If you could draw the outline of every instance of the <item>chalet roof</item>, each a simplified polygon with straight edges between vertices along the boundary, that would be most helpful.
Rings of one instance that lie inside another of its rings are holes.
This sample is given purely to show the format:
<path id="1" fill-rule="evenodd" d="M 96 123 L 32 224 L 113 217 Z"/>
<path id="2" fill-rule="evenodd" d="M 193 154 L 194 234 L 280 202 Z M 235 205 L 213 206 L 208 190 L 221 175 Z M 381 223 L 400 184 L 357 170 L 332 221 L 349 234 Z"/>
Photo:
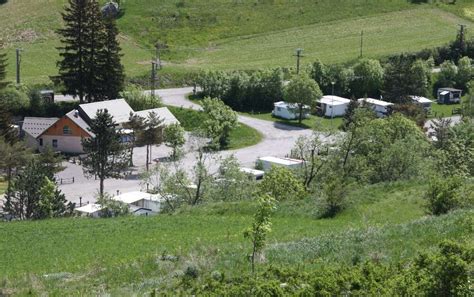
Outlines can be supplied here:
<path id="1" fill-rule="evenodd" d="M 102 101 L 98 102 L 83 104 L 79 105 L 79 110 L 83 112 L 88 118 L 84 120 L 90 120 L 94 119 L 98 110 L 102 110 L 107 109 L 108 112 L 112 117 L 116 124 L 120 124 L 128 122 L 130 114 L 134 112 L 133 110 L 124 99 L 116 99 L 114 100 Z"/>
<path id="2" fill-rule="evenodd" d="M 92 137 L 94 137 L 94 135 L 93 133 L 89 131 L 89 126 L 79 114 L 78 110 L 73 110 L 71 111 L 65 115 L 67 117 L 82 129 L 86 132 Z"/>
<path id="3" fill-rule="evenodd" d="M 169 110 L 167 107 L 162 107 L 160 108 L 151 109 L 135 112 L 136 116 L 137 115 L 144 118 L 147 118 L 150 113 L 153 112 L 161 119 L 163 120 L 163 124 L 166 125 L 177 123 L 179 124 L 179 122 L 176 118 Z"/>
<path id="4" fill-rule="evenodd" d="M 24 132 L 35 138 L 39 136 L 50 127 L 60 119 L 56 118 L 33 117 L 25 117 L 23 122 L 22 129 Z"/>

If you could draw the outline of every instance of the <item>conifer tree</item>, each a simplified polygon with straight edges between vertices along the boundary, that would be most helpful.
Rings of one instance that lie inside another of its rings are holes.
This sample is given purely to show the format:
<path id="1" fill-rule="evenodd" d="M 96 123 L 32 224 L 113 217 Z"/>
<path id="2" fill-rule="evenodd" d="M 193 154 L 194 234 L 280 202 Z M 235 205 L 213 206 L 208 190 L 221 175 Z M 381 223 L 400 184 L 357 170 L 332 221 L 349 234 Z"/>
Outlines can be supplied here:
<path id="1" fill-rule="evenodd" d="M 64 85 L 66 93 L 71 95 L 78 96 L 81 103 L 83 103 L 86 92 L 85 88 L 87 73 L 86 67 L 87 47 L 86 41 L 88 18 L 87 12 L 90 0 L 68 0 L 69 5 L 62 14 L 64 24 L 64 28 L 57 31 L 61 38 L 62 46 L 58 48 L 62 59 L 58 62 L 59 74 L 59 79 Z"/>
<path id="2" fill-rule="evenodd" d="M 99 193 L 102 198 L 104 194 L 104 180 L 107 178 L 120 178 L 123 172 L 129 164 L 129 158 L 125 149 L 120 140 L 120 134 L 116 131 L 114 122 L 107 110 L 99 110 L 90 125 L 90 131 L 96 136 L 82 140 L 84 151 L 87 155 L 83 162 L 83 169 L 86 174 L 99 177 L 100 183 Z"/>
<path id="3" fill-rule="evenodd" d="M 105 35 L 104 33 L 104 46 L 100 54 L 100 59 L 102 64 L 100 68 L 100 72 L 103 96 L 107 100 L 115 99 L 119 96 L 119 92 L 122 91 L 124 82 L 124 71 L 123 66 L 121 63 L 121 49 L 117 39 L 118 31 L 115 20 L 110 17 L 106 17 L 104 20 Z"/>
<path id="4" fill-rule="evenodd" d="M 105 30 L 101 11 L 98 2 L 95 0 L 89 0 L 86 12 L 87 23 L 86 24 L 86 30 L 87 34 L 85 35 L 86 55 L 85 63 L 86 75 L 85 86 L 86 98 L 88 102 L 101 101 L 105 99 L 102 92 L 103 86 L 102 79 L 104 76 L 102 67 L 103 65 L 103 55 L 101 54 L 104 49 L 105 37 Z"/>

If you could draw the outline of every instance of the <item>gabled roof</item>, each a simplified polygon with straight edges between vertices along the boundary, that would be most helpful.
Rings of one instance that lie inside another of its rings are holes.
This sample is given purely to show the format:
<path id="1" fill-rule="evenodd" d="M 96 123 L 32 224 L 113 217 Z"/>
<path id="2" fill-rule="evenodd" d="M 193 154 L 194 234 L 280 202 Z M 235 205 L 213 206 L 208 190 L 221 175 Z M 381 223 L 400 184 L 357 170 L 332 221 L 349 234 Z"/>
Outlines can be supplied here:
<path id="1" fill-rule="evenodd" d="M 65 115 L 67 117 L 82 129 L 86 132 L 92 137 L 94 137 L 94 135 L 93 133 L 89 131 L 89 126 L 79 114 L 80 113 L 76 110 L 73 110 L 71 111 Z"/>
<path id="2" fill-rule="evenodd" d="M 162 107 L 160 108 L 151 109 L 135 112 L 136 116 L 137 115 L 144 118 L 147 118 L 150 113 L 153 112 L 162 120 L 164 125 L 168 125 L 176 123 L 180 124 L 179 123 L 179 122 L 176 118 L 169 110 L 167 107 Z"/>
<path id="3" fill-rule="evenodd" d="M 60 119 L 56 118 L 52 118 L 32 117 L 25 117 L 23 122 L 22 129 L 24 132 L 35 138 L 39 136 L 50 127 Z"/>
<path id="4" fill-rule="evenodd" d="M 116 124 L 120 124 L 128 122 L 130 114 L 134 112 L 133 110 L 124 99 L 117 99 L 113 100 L 103 101 L 79 105 L 79 109 L 89 118 L 85 121 L 94 119 L 98 110 L 102 110 L 107 109 L 108 112 L 112 117 Z"/>

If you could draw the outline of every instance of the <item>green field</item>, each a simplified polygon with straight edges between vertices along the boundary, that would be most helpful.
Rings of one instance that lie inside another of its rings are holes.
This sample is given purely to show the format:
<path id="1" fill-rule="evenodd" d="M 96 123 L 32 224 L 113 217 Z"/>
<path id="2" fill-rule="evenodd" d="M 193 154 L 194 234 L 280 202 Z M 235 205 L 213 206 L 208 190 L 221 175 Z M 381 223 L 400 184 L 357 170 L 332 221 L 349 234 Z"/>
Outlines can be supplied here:
<path id="1" fill-rule="evenodd" d="M 149 61 L 154 52 L 153 45 L 156 41 L 168 44 L 168 48 L 164 53 L 164 68 L 162 77 L 183 77 L 186 73 L 200 69 L 250 69 L 280 66 L 294 66 L 294 48 L 303 47 L 305 56 L 302 63 L 307 64 L 318 58 L 327 63 L 348 61 L 357 58 L 359 54 L 360 31 L 364 30 L 364 57 L 377 57 L 403 51 L 411 51 L 443 44 L 453 39 L 459 23 L 470 25 L 474 16 L 474 4 L 470 0 L 458 1 L 456 5 L 431 4 L 416 5 L 404 0 L 321 0 L 316 2 L 309 0 L 295 1 L 281 0 L 264 1 L 200 0 L 168 0 L 160 1 L 137 0 L 123 2 L 123 14 L 117 23 L 122 32 L 120 38 L 124 55 L 123 60 L 128 77 L 144 76 L 150 69 Z M 31 83 L 49 82 L 48 77 L 57 73 L 56 68 L 58 39 L 54 31 L 61 26 L 61 11 L 67 0 L 29 0 L 15 1 L 11 0 L 0 6 L 0 39 L 9 57 L 8 78 L 14 80 L 15 48 L 22 48 L 22 82 Z"/>
<path id="2" fill-rule="evenodd" d="M 471 23 L 439 9 L 413 9 L 404 11 L 387 13 L 382 15 L 310 25 L 262 34 L 245 36 L 224 40 L 219 40 L 208 50 L 200 52 L 187 62 L 191 67 L 208 67 L 218 69 L 251 69 L 275 66 L 294 66 L 295 62 L 294 53 L 295 48 L 303 48 L 305 56 L 303 60 L 307 63 L 320 59 L 328 63 L 336 63 L 356 59 L 360 56 L 360 33 L 364 30 L 363 55 L 367 57 L 380 57 L 390 54 L 401 52 L 410 52 L 443 44 L 453 39 L 460 23 Z"/>
<path id="3" fill-rule="evenodd" d="M 243 239 L 242 230 L 250 224 L 255 207 L 253 202 L 209 204 L 190 209 L 184 209 L 173 215 L 161 215 L 154 217 L 127 217 L 112 219 L 62 219 L 31 222 L 0 223 L 0 282 L 7 292 L 24 294 L 30 291 L 35 295 L 45 293 L 90 295 L 96 292 L 108 292 L 123 295 L 133 293 L 143 293 L 161 284 L 163 280 L 175 281 L 172 275 L 191 261 L 199 266 L 204 277 L 217 268 L 228 276 L 236 276 L 249 269 L 245 256 L 249 249 L 249 244 Z M 334 219 L 316 219 L 313 199 L 280 203 L 273 219 L 273 228 L 266 251 L 269 260 L 260 266 L 281 265 L 303 269 L 313 269 L 330 262 L 332 266 L 349 262 L 356 253 L 362 259 L 368 259 L 375 253 L 381 253 L 383 261 L 406 260 L 420 252 L 435 249 L 438 242 L 447 238 L 454 239 L 472 244 L 472 230 L 468 226 L 472 211 L 461 211 L 438 217 L 425 217 L 421 196 L 426 185 L 402 183 L 371 186 L 351 191 L 349 207 Z M 161 262 L 162 255 L 173 255 L 180 258 L 175 262 Z"/>

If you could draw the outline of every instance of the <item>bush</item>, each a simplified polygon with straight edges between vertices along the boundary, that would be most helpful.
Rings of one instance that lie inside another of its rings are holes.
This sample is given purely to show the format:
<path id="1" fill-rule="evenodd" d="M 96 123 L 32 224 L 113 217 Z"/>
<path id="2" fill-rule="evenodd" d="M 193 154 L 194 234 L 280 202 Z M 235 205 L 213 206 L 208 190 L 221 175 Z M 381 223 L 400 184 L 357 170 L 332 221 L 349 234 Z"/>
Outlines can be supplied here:
<path id="1" fill-rule="evenodd" d="M 339 176 L 332 176 L 328 177 L 323 186 L 320 195 L 317 200 L 318 212 L 320 217 L 325 218 L 330 218 L 335 216 L 347 207 L 347 186 L 344 180 Z"/>
<path id="2" fill-rule="evenodd" d="M 430 182 L 429 187 L 425 195 L 425 199 L 427 200 L 427 206 L 428 210 L 431 214 L 438 215 L 445 214 L 461 206 L 462 199 L 460 190 L 463 183 L 462 179 L 455 177 L 452 178 L 439 179 L 441 178 L 434 179 Z"/>
<path id="3" fill-rule="evenodd" d="M 266 173 L 263 180 L 259 185 L 259 192 L 262 194 L 268 194 L 274 198 L 279 201 L 290 200 L 298 200 L 304 198 L 305 192 L 304 187 L 302 183 L 296 176 L 293 171 L 284 167 L 273 166 L 270 171 Z"/>
<path id="4" fill-rule="evenodd" d="M 12 87 L 8 87 L 0 91 L 0 99 L 6 106 L 10 108 L 10 112 L 15 115 L 20 114 L 29 108 L 29 100 L 27 95 L 23 92 L 19 91 Z"/>

